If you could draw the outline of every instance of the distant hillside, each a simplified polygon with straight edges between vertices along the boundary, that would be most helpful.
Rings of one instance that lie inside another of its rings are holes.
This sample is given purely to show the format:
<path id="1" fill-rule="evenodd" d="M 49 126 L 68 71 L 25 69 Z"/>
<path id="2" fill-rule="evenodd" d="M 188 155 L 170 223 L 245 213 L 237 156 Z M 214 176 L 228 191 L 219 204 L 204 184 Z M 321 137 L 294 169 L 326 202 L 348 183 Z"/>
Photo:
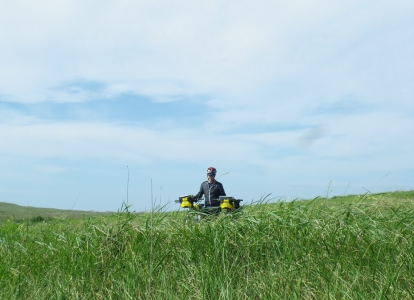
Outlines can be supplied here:
<path id="1" fill-rule="evenodd" d="M 42 208 L 27 206 L 20 206 L 15 204 L 0 202 L 0 223 L 2 223 L 8 219 L 12 219 L 17 222 L 28 220 L 36 222 L 64 216 L 73 219 L 78 219 L 87 216 L 93 216 L 105 214 L 106 213 L 100 212 L 73 210 L 65 210 L 49 208 Z M 330 206 L 334 206 L 339 204 L 352 203 L 363 201 L 364 202 L 381 199 L 388 202 L 409 200 L 410 201 L 414 201 L 414 190 L 408 191 L 399 191 L 367 194 L 363 195 L 334 196 L 327 198 L 319 197 L 312 202 L 317 203 L 322 202 Z M 274 199 L 267 203 L 265 198 L 261 205 L 275 205 Z M 303 202 L 309 201 L 309 199 L 298 199 L 294 202 Z"/>
<path id="2" fill-rule="evenodd" d="M 53 218 L 60 217 L 64 216 L 72 218 L 81 218 L 86 215 L 90 215 L 103 214 L 101 213 L 94 212 L 75 210 L 64 210 L 49 208 L 40 208 L 28 206 L 22 206 L 10 203 L 0 202 L 0 223 L 8 219 L 12 219 L 15 221 L 21 221 L 29 219 L 35 221 L 49 220 Z"/>

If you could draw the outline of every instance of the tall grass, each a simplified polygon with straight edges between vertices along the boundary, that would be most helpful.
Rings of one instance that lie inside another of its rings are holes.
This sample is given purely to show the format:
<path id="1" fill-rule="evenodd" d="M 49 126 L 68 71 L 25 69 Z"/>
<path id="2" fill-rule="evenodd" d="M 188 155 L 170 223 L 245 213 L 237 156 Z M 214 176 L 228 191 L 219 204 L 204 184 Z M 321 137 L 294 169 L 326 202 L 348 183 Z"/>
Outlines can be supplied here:
<path id="1" fill-rule="evenodd" d="M 414 298 L 414 203 L 412 198 L 394 200 L 390 195 L 381 195 L 376 198 L 352 196 L 343 201 L 320 200 L 256 205 L 245 208 L 237 217 L 225 216 L 197 223 L 184 224 L 182 213 L 154 213 L 152 218 L 147 214 L 133 214 L 126 210 L 112 216 L 93 217 L 74 223 L 64 219 L 28 225 L 8 222 L 0 227 L 0 299 L 410 299 Z"/>

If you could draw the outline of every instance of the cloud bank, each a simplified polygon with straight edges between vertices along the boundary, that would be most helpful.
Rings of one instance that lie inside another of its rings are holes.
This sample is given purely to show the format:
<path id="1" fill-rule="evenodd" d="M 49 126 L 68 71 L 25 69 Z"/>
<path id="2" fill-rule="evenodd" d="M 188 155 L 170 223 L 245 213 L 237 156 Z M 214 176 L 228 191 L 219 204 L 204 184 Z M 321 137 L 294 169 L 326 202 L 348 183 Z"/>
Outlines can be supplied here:
<path id="1" fill-rule="evenodd" d="M 72 207 L 74 199 L 81 197 L 77 209 L 116 210 L 125 197 L 125 171 L 127 164 L 136 184 L 131 185 L 131 200 L 138 210 L 148 208 L 150 179 L 165 193 L 156 196 L 166 201 L 185 193 L 196 191 L 207 166 L 213 165 L 221 171 L 230 173 L 221 179 L 229 193 L 241 198 L 256 199 L 267 192 L 284 198 L 309 197 L 324 194 L 330 180 L 335 180 L 339 192 L 364 192 L 365 187 L 376 191 L 390 189 L 413 189 L 414 165 L 411 158 L 414 109 L 414 59 L 414 4 L 406 1 L 349 1 L 345 3 L 294 1 L 288 3 L 269 1 L 254 3 L 235 1 L 222 2 L 120 1 L 74 1 L 36 2 L 3 3 L 0 15 L 0 117 L 0 201 L 64 208 Z"/>

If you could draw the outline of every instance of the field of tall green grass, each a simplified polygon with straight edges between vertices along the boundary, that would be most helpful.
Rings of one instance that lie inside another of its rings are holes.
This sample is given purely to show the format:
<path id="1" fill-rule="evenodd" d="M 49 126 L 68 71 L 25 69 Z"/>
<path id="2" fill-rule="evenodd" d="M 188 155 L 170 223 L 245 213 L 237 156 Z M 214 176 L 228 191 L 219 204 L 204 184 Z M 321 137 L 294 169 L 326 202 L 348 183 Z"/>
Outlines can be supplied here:
<path id="1" fill-rule="evenodd" d="M 78 220 L 60 217 L 34 222 L 16 222 L 4 219 L 0 226 L 0 299 L 414 299 L 414 191 L 287 202 L 252 204 L 247 206 L 239 213 L 187 224 L 183 222 L 184 212 L 131 213 L 124 207 L 119 213 L 91 216 Z"/>

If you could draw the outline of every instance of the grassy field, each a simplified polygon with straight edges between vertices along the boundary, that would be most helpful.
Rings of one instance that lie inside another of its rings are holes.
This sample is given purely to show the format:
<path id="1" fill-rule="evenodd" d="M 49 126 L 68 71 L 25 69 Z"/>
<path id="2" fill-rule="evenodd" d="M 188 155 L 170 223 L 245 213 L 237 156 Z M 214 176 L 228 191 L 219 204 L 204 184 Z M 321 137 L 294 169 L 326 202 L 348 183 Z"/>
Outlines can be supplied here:
<path id="1" fill-rule="evenodd" d="M 45 221 L 48 221 L 64 216 L 71 219 L 81 219 L 87 216 L 91 216 L 102 215 L 102 213 L 81 211 L 75 210 L 63 210 L 48 208 L 41 208 L 26 206 L 20 206 L 15 204 L 0 202 L 0 224 L 8 220 L 12 220 L 15 222 L 24 222 L 28 221 L 33 223 Z"/>
<path id="2" fill-rule="evenodd" d="M 48 217 L 39 211 L 32 216 L 42 216 L 42 222 L 28 219 L 18 222 L 3 217 L 0 228 L 0 299 L 414 299 L 414 191 L 367 195 L 359 195 L 302 201 L 267 203 L 246 206 L 241 213 L 231 216 L 225 215 L 198 223 L 183 224 L 184 212 L 130 213 L 126 210 L 115 214 L 85 215 L 81 218 L 71 219 L 69 215 Z"/>

